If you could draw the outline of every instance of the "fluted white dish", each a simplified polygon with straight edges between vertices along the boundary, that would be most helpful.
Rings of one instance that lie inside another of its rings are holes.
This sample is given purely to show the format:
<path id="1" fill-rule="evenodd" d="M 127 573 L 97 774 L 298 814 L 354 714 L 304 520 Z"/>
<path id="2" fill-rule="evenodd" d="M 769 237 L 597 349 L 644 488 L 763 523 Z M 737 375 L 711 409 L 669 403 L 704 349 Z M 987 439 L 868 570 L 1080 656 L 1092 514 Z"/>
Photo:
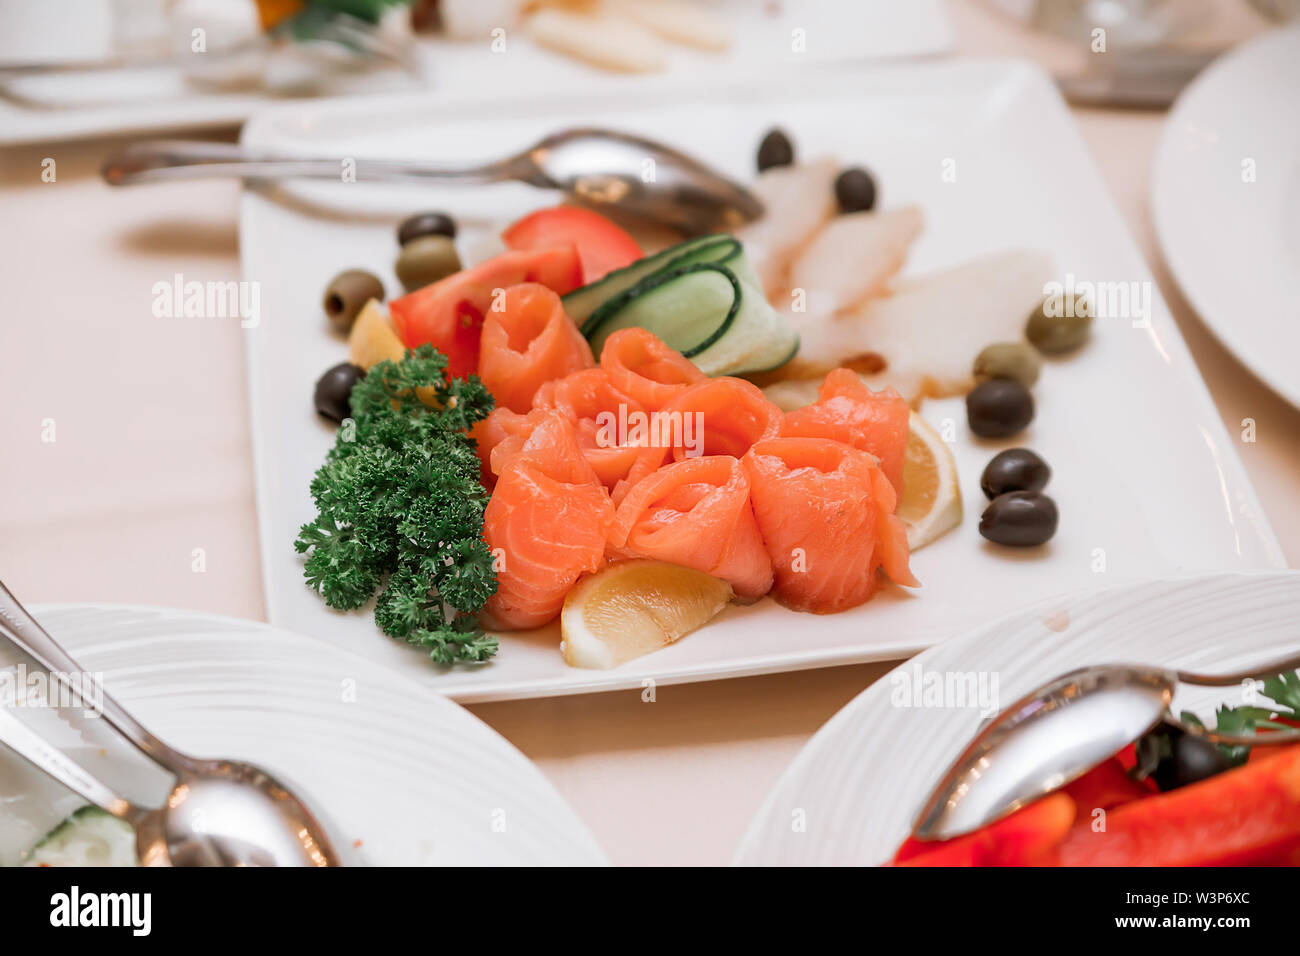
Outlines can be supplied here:
<path id="1" fill-rule="evenodd" d="M 164 740 L 195 755 L 232 757 L 260 764 L 308 794 L 365 863 L 380 865 L 592 865 L 606 862 L 594 838 L 535 766 L 503 738 L 460 706 L 395 672 L 323 642 L 250 621 L 191 612 L 114 605 L 70 604 L 36 607 L 32 611 L 88 672 L 102 673 L 106 689 Z M 0 862 L 10 863 L 81 802 L 0 746 Z M 93 761 L 103 755 L 69 739 L 76 759 Z"/>
<path id="2" fill-rule="evenodd" d="M 832 865 L 879 864 L 888 861 L 909 832 L 921 803 L 977 730 L 992 700 L 994 713 L 1059 674 L 1095 663 L 1138 663 L 1176 667 L 1205 673 L 1234 670 L 1295 653 L 1300 647 L 1300 572 L 1262 572 L 1188 577 L 1090 591 L 1035 604 L 922 653 L 874 683 L 841 710 L 804 747 L 765 799 L 733 855 L 736 865 Z M 916 706 L 915 688 L 939 680 L 956 684 L 970 675 L 997 693 L 963 707 L 956 696 L 928 698 L 947 706 Z M 1241 689 L 1180 688 L 1172 706 L 1208 715 L 1217 702 L 1241 703 Z"/>

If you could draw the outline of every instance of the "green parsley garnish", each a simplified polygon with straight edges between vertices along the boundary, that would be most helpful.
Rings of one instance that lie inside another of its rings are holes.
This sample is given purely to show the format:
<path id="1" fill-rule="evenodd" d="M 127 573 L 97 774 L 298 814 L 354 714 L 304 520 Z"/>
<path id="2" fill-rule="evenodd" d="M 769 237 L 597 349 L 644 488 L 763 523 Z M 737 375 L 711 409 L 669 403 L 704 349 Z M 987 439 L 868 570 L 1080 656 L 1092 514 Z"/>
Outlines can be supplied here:
<path id="1" fill-rule="evenodd" d="M 1218 732 L 1239 735 L 1255 734 L 1259 729 L 1278 730 L 1293 730 L 1294 726 L 1274 719 L 1280 716 L 1289 720 L 1300 719 L 1300 674 L 1294 672 L 1271 677 L 1263 681 L 1262 694 L 1276 706 L 1270 707 L 1243 705 L 1232 707 L 1221 705 L 1215 712 L 1215 727 Z M 1251 748 L 1243 746 L 1219 745 L 1230 766 L 1237 766 L 1246 762 Z M 1180 717 L 1184 722 L 1204 727 L 1203 722 L 1193 712 L 1183 711 Z"/>
<path id="2" fill-rule="evenodd" d="M 301 529 L 294 548 L 307 555 L 304 569 L 307 582 L 332 607 L 343 610 L 359 609 L 381 590 L 374 613 L 376 623 L 388 635 L 428 649 L 433 660 L 442 664 L 484 661 L 496 653 L 498 642 L 480 629 L 476 614 L 497 588 L 492 558 L 482 537 L 487 494 L 479 480 L 480 462 L 465 431 L 492 411 L 493 399 L 477 378 L 445 380 L 446 358 L 426 344 L 410 352 L 401 362 L 381 361 L 355 386 L 351 394 L 352 418 L 341 425 L 335 443 L 309 487 L 319 515 Z"/>

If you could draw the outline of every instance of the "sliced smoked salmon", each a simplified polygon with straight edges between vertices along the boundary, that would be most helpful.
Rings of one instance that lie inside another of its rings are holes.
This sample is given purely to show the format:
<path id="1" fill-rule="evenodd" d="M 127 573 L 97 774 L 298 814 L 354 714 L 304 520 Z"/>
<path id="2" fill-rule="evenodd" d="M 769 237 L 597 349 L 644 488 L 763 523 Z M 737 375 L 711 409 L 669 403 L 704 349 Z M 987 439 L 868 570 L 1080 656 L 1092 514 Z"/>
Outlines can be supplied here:
<path id="1" fill-rule="evenodd" d="M 819 398 L 814 404 L 788 412 L 784 416 L 780 430 L 781 437 L 826 438 L 842 442 L 878 457 L 882 470 L 898 494 L 902 495 L 903 469 L 909 430 L 910 407 L 892 387 L 873 392 L 852 370 L 841 368 L 829 373 L 820 387 Z"/>
<path id="2" fill-rule="evenodd" d="M 882 565 L 898 584 L 916 585 L 908 567 L 905 529 L 893 513 L 897 498 L 875 457 L 841 442 L 820 438 L 791 437 L 759 441 L 750 448 L 742 462 L 751 483 L 750 496 L 758 526 L 775 570 L 775 590 L 781 602 L 795 609 L 824 613 L 842 611 L 866 602 L 876 589 Z"/>
<path id="3" fill-rule="evenodd" d="M 705 455 L 728 455 L 740 458 L 756 440 L 777 437 L 782 418 L 782 411 L 764 396 L 757 386 L 740 378 L 720 377 L 708 379 L 688 387 L 667 403 L 659 413 L 660 431 L 669 434 L 664 443 L 670 444 L 674 460 Z"/>
<path id="4" fill-rule="evenodd" d="M 574 424 L 578 443 L 602 483 L 612 490 L 625 479 L 637 481 L 661 465 L 670 450 L 666 445 L 655 444 L 648 413 L 637 401 L 613 385 L 608 373 L 603 368 L 592 368 L 573 373 L 545 384 L 539 389 L 534 401 L 534 408 L 558 411 Z"/>
<path id="5" fill-rule="evenodd" d="M 481 461 L 481 480 L 486 488 L 492 488 L 500 471 L 500 465 L 493 466 L 494 458 L 502 461 L 519 451 L 542 417 L 541 413 L 523 415 L 503 406 L 493 410 L 486 418 L 475 424 L 468 434 L 476 442 L 476 451 Z"/>
<path id="6" fill-rule="evenodd" d="M 480 379 L 496 399 L 498 405 L 522 414 L 529 411 L 538 388 L 547 382 L 593 365 L 594 360 L 588 343 L 564 311 L 559 296 L 548 288 L 536 283 L 524 283 L 504 289 L 498 311 L 492 307 L 485 315 L 481 336 L 478 372 Z"/>
<path id="7" fill-rule="evenodd" d="M 728 456 L 706 456 L 669 463 L 630 487 L 618 506 L 609 539 L 611 556 L 651 558 L 700 570 L 729 582 L 738 597 L 754 601 L 772 589 L 773 568 L 751 509 L 748 478 L 738 459 Z"/>
<path id="8" fill-rule="evenodd" d="M 545 412 L 521 447 L 504 465 L 484 514 L 484 537 L 494 559 L 499 587 L 484 609 L 484 624 L 495 629 L 525 629 L 543 625 L 558 615 L 565 597 L 582 573 L 597 570 L 603 562 L 609 529 L 614 519 L 614 505 L 579 448 L 572 425 L 559 413 Z"/>
<path id="9" fill-rule="evenodd" d="M 648 330 L 632 327 L 613 332 L 606 340 L 600 355 L 600 365 L 609 375 L 614 386 L 637 400 L 647 412 L 657 411 L 688 386 L 704 380 L 706 376 L 695 365 Z"/>

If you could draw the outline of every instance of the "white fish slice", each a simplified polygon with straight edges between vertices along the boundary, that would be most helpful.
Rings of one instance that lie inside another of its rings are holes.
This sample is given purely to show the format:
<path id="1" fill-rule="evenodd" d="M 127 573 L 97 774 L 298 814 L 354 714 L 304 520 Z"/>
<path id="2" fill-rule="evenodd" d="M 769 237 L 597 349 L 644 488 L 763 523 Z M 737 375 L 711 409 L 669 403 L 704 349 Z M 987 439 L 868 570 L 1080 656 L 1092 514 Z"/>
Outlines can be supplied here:
<path id="1" fill-rule="evenodd" d="M 704 50 L 719 51 L 727 49 L 731 43 L 731 32 L 726 23 L 719 15 L 699 4 L 685 0 L 610 0 L 608 8 L 633 20 L 650 29 L 666 40 Z"/>
<path id="2" fill-rule="evenodd" d="M 603 12 L 590 14 L 557 8 L 544 8 L 532 15 L 527 24 L 530 36 L 540 45 L 612 71 L 635 73 L 657 72 L 665 68 L 668 57 L 666 44 L 653 32 L 630 18 Z"/>
<path id="3" fill-rule="evenodd" d="M 792 166 L 770 168 L 759 175 L 751 188 L 765 206 L 765 216 L 735 233 L 745 247 L 746 256 L 762 283 L 765 294 L 778 308 L 788 304 L 789 270 L 792 262 L 835 213 L 833 185 L 839 167 L 833 159 L 825 157 Z"/>
<path id="4" fill-rule="evenodd" d="M 912 404 L 924 396 L 940 397 L 963 394 L 975 385 L 972 368 L 976 355 L 988 344 L 1022 340 L 1028 314 L 1044 297 L 1044 285 L 1054 277 L 1052 257 L 1038 250 L 1012 250 L 985 256 L 947 270 L 901 281 L 891 295 L 871 300 L 858 311 L 829 318 L 791 317 L 802 340 L 799 355 L 786 368 L 786 378 L 767 387 L 768 398 L 785 409 L 814 401 L 819 381 L 828 370 L 844 365 L 866 371 L 883 360 L 884 370 L 862 372 L 863 381 L 875 389 L 894 386 Z"/>
<path id="5" fill-rule="evenodd" d="M 924 216 L 918 207 L 910 206 L 894 210 L 863 212 L 838 215 L 826 224 L 792 264 L 788 281 L 792 295 L 802 289 L 806 314 L 813 316 L 825 315 L 851 309 L 884 292 L 887 284 L 902 268 L 912 244 L 923 230 Z"/>

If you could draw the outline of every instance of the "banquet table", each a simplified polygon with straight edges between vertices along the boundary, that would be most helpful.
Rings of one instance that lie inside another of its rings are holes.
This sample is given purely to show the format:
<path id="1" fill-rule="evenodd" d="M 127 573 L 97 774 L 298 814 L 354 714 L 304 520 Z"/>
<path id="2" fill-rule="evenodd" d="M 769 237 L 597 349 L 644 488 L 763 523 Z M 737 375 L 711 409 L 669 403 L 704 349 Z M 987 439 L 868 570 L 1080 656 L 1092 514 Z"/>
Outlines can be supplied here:
<path id="1" fill-rule="evenodd" d="M 99 163 L 121 140 L 103 139 L 0 150 L 0 269 L 8 297 L 0 326 L 0 568 L 7 583 L 29 602 L 92 601 L 165 605 L 264 620 L 243 345 L 237 322 L 156 318 L 151 310 L 153 284 L 177 272 L 219 281 L 239 278 L 236 183 L 217 181 L 115 192 L 98 180 Z M 838 709 L 893 665 L 878 663 L 658 688 L 651 702 L 639 690 L 474 705 L 470 709 L 531 758 L 584 819 L 614 864 L 725 864 L 763 797 L 804 743 Z M 1195 357 L 1230 434 L 1240 434 L 1244 418 L 1255 420 L 1257 440 L 1237 447 L 1290 564 L 1300 561 L 1300 412 L 1272 393 L 1220 346 L 1190 309 L 1162 262 L 1149 218 L 1149 166 L 1162 129 L 1163 113 L 1075 108 L 1074 116 Z M 1025 56 L 1058 67 L 1060 42 L 1033 35 L 986 4 L 957 0 L 949 4 L 960 56 Z M 1216 39 L 1238 39 L 1265 27 L 1243 5 L 1217 27 Z M 194 571 L 194 549 L 203 548 L 203 573 Z M 41 177 L 53 158 L 55 181 Z"/>

